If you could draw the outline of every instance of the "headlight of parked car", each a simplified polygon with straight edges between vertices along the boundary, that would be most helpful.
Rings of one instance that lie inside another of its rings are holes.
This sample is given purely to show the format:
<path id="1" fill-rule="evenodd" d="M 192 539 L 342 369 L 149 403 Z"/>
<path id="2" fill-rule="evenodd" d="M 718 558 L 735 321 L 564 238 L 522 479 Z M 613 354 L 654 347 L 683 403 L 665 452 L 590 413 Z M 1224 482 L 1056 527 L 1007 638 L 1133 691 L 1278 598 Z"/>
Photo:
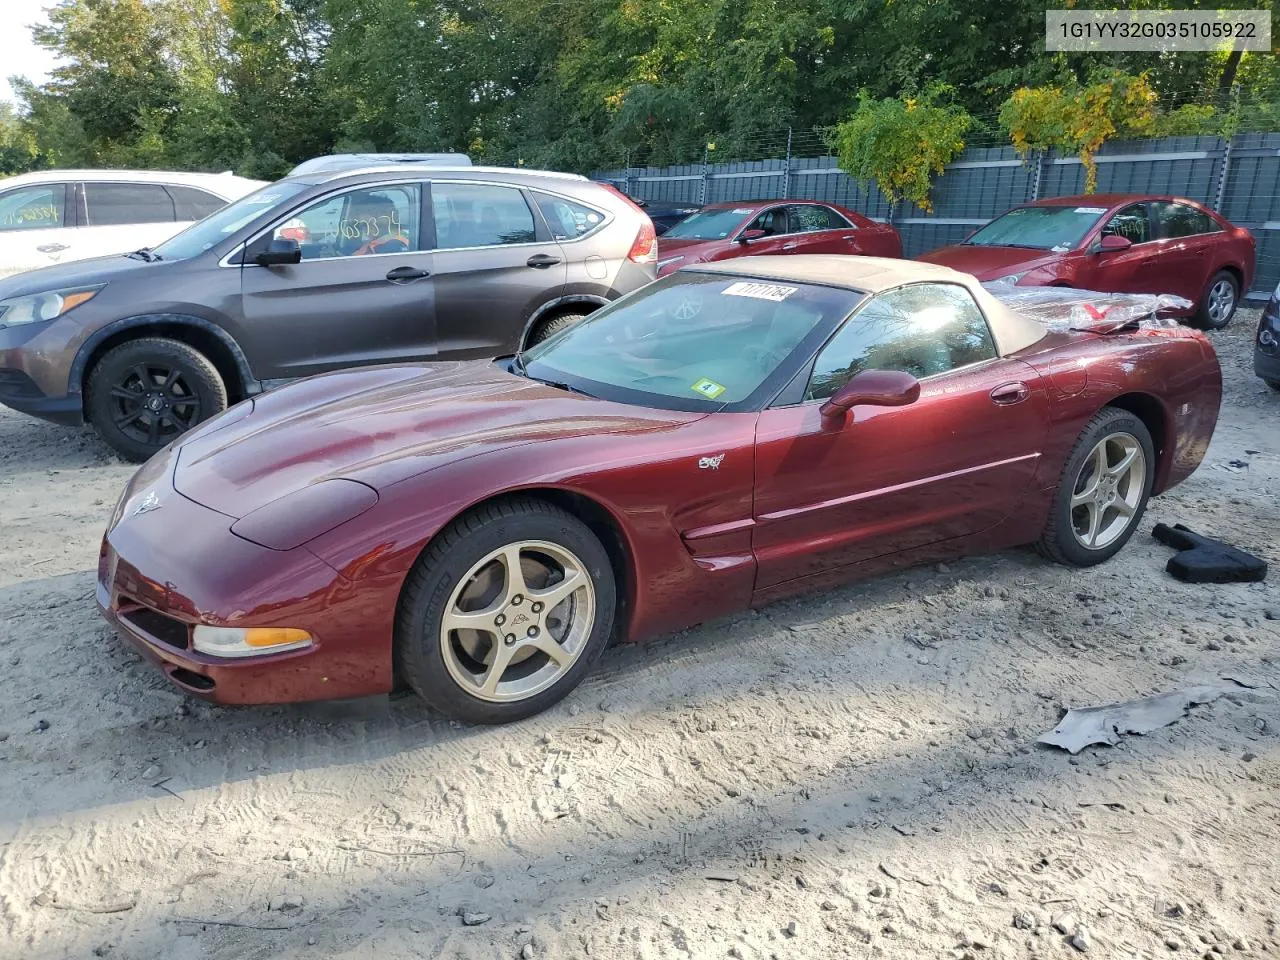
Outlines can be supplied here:
<path id="1" fill-rule="evenodd" d="M 1023 271 L 1023 272 L 1006 275 L 998 278 L 992 282 L 999 283 L 1004 283 L 1014 285 L 1018 283 L 1029 271 Z"/>
<path id="2" fill-rule="evenodd" d="M 293 549 L 364 513 L 378 502 L 377 492 L 366 484 L 343 478 L 333 478 L 315 483 L 288 494 L 249 513 L 231 526 L 233 535 L 270 549 L 285 551 Z"/>
<path id="3" fill-rule="evenodd" d="M 101 284 L 95 286 L 68 288 L 12 298 L 0 302 L 0 327 L 13 326 L 29 323 L 51 321 L 93 298 L 105 285 Z"/>

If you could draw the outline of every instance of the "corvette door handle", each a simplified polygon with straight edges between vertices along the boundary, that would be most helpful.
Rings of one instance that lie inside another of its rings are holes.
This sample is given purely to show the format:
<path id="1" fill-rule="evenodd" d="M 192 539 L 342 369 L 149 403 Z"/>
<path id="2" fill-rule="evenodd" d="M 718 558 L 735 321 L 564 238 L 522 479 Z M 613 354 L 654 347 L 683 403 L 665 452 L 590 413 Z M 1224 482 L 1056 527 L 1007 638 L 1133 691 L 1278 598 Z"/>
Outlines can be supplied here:
<path id="1" fill-rule="evenodd" d="M 429 271 L 409 266 L 402 266 L 393 269 L 386 274 L 386 279 L 391 282 L 400 284 L 407 283 L 430 276 Z"/>
<path id="2" fill-rule="evenodd" d="M 797 243 L 790 243 L 784 244 L 781 248 L 782 250 L 787 251 L 795 250 L 797 247 Z"/>
<path id="3" fill-rule="evenodd" d="M 1000 405 L 1010 405 L 1018 403 L 1026 399 L 1029 395 L 1029 389 L 1025 383 L 1018 381 L 1000 385 L 994 388 L 990 393 L 992 401 Z"/>
<path id="4" fill-rule="evenodd" d="M 528 266 L 536 268 L 547 268 L 561 262 L 560 258 L 551 256 L 546 254 L 537 254 L 530 257 L 527 261 Z"/>
<path id="5" fill-rule="evenodd" d="M 36 251 L 43 253 L 56 253 L 68 249 L 68 245 L 55 242 L 53 243 L 43 244 L 36 247 Z"/>

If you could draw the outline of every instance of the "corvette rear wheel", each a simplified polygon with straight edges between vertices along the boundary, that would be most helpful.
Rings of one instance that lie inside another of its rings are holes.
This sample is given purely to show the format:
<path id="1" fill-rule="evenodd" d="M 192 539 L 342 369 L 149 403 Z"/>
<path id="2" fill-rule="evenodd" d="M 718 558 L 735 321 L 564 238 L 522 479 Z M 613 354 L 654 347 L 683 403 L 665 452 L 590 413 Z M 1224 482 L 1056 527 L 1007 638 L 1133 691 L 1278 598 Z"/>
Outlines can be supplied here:
<path id="1" fill-rule="evenodd" d="M 1154 476 L 1155 456 L 1149 431 L 1139 418 L 1125 410 L 1107 407 L 1094 417 L 1083 431 L 1067 461 L 1039 547 L 1043 554 L 1059 562 L 1079 566 L 1091 566 L 1113 557 L 1128 540 L 1139 523 L 1147 505 Z"/>
<path id="2" fill-rule="evenodd" d="M 455 521 L 422 555 L 411 573 L 401 598 L 395 645 L 396 665 L 401 678 L 434 707 L 449 716 L 474 723 L 505 723 L 527 717 L 556 703 L 576 686 L 607 643 L 613 626 L 617 590 L 608 555 L 592 531 L 575 517 L 541 500 L 510 500 L 483 507 Z"/>

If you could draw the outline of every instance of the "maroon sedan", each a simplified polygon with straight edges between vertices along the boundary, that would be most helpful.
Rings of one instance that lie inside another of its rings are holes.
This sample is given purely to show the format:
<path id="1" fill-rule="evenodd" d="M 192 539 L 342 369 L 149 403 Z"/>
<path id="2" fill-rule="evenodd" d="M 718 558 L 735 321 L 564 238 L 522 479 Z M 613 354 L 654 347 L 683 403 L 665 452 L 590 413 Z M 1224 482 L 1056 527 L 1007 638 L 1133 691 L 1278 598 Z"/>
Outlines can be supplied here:
<path id="1" fill-rule="evenodd" d="M 1248 291 L 1255 265 L 1255 242 L 1250 233 L 1194 201 L 1172 196 L 1097 194 L 1047 199 L 1013 209 L 979 229 L 961 244 L 940 248 L 917 258 L 970 273 L 983 281 L 1005 280 L 1025 286 L 1065 286 L 1096 291 L 1174 294 L 1192 302 L 1191 320 L 1206 330 L 1224 327 L 1234 314 L 1242 291 Z"/>
<path id="2" fill-rule="evenodd" d="M 704 207 L 673 226 L 659 238 L 658 277 L 692 264 L 720 261 L 748 255 L 832 254 L 902 257 L 901 238 L 895 229 L 838 206 L 808 201 L 778 201 L 774 200 L 715 204 Z"/>
<path id="3" fill-rule="evenodd" d="M 376 694 L 404 681 L 443 712 L 473 722 L 513 721 L 554 704 L 577 684 L 612 636 L 641 638 L 900 566 L 1033 542 L 1056 561 L 1087 567 L 1114 556 L 1138 525 L 1148 499 L 1185 479 L 1200 463 L 1217 419 L 1222 382 L 1214 350 L 1201 333 L 1182 327 L 1057 332 L 1007 308 L 969 275 L 911 261 L 839 257 L 748 258 L 678 273 L 649 285 L 520 355 L 497 360 L 373 367 L 322 375 L 252 398 L 181 437 L 138 471 L 116 508 L 101 548 L 96 598 L 107 618 L 180 688 L 221 703 L 267 703 Z"/>

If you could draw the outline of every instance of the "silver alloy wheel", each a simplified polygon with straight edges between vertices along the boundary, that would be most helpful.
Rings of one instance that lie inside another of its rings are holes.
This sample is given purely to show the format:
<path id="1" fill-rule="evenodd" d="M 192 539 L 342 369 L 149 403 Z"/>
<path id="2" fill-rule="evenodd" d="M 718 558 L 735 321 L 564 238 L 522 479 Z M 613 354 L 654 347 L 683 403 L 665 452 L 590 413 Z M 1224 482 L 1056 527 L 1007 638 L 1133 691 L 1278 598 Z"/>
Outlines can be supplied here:
<path id="1" fill-rule="evenodd" d="M 474 565 L 453 589 L 440 624 L 440 641 L 444 662 L 452 679 L 470 695 L 491 702 L 523 701 L 546 690 L 571 668 L 586 647 L 594 626 L 596 603 L 594 583 L 585 565 L 571 552 L 553 542 L 529 540 L 511 543 L 488 554 Z"/>
<path id="2" fill-rule="evenodd" d="M 1214 325 L 1219 325 L 1224 323 L 1231 317 L 1235 302 L 1236 295 L 1232 283 L 1225 279 L 1219 279 L 1210 289 L 1208 299 L 1208 314 Z"/>
<path id="3" fill-rule="evenodd" d="M 1138 440 L 1130 433 L 1114 433 L 1105 437 L 1097 443 L 1081 467 L 1070 503 L 1072 529 L 1078 543 L 1089 551 L 1106 549 L 1125 533 L 1133 521 L 1144 493 L 1147 467 L 1144 451 Z"/>

